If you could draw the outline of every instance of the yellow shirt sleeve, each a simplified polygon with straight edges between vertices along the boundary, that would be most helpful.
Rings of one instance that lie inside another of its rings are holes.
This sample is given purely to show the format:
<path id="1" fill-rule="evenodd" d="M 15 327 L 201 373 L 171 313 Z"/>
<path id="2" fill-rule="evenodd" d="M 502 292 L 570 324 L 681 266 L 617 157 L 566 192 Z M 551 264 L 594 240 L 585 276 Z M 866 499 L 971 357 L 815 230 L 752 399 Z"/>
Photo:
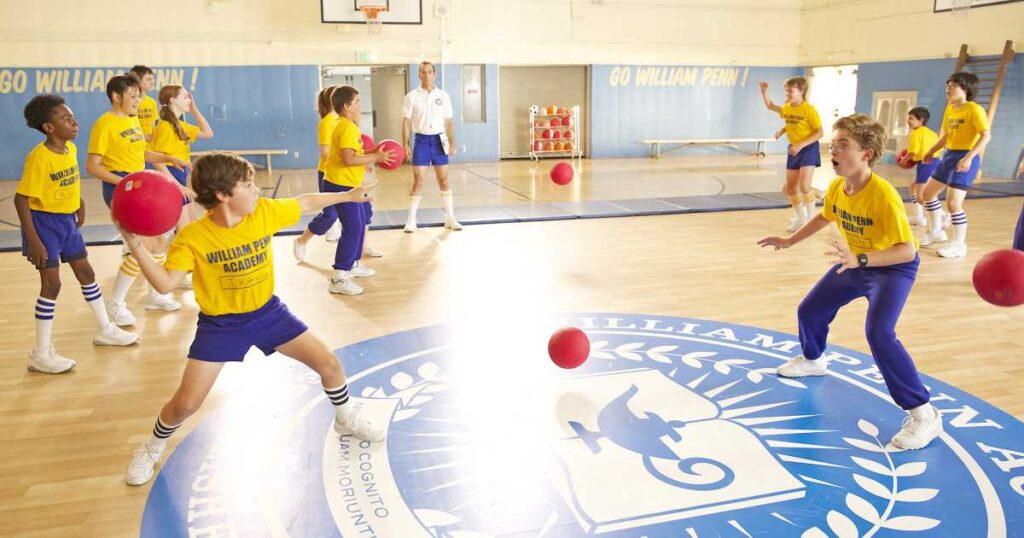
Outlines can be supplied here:
<path id="1" fill-rule="evenodd" d="M 891 245 L 895 245 L 901 243 L 911 243 L 917 250 L 918 246 L 909 223 L 903 201 L 899 198 L 898 194 L 890 194 L 885 196 L 883 208 L 880 212 L 882 226 Z M 890 193 L 896 193 L 893 189 Z"/>
<path id="2" fill-rule="evenodd" d="M 842 188 L 842 185 L 845 180 L 841 176 L 834 179 L 826 191 L 823 203 L 823 207 L 821 213 L 822 217 L 831 222 L 835 222 L 837 218 L 833 209 L 836 201 L 837 189 Z"/>
<path id="3" fill-rule="evenodd" d="M 33 151 L 26 159 L 22 175 L 15 192 L 26 197 L 38 199 L 42 198 L 42 189 L 43 181 L 46 176 L 46 171 L 41 161 L 37 156 L 37 152 Z"/>
<path id="4" fill-rule="evenodd" d="M 195 260 L 193 252 L 189 244 L 187 231 L 182 229 L 182 233 L 177 233 L 168 248 L 166 262 L 165 260 L 164 267 L 171 270 L 186 272 L 195 270 Z"/>
<path id="5" fill-rule="evenodd" d="M 273 234 L 282 229 L 297 223 L 301 216 L 301 210 L 298 200 L 294 198 L 278 199 L 274 199 L 260 198 L 259 204 L 263 207 L 256 209 L 265 211 L 266 217 L 266 234 Z"/>
<path id="6" fill-rule="evenodd" d="M 989 130 L 990 126 L 989 120 L 987 116 L 987 113 L 984 108 L 976 104 L 972 109 L 972 116 L 971 121 L 974 128 L 977 133 Z"/>
<path id="7" fill-rule="evenodd" d="M 806 120 L 807 121 L 812 133 L 817 130 L 821 129 L 822 126 L 820 118 L 816 108 L 808 103 L 807 105 Z"/>
<path id="8" fill-rule="evenodd" d="M 190 143 L 197 141 L 197 136 L 201 130 L 198 126 L 183 121 L 181 124 L 188 138 Z"/>
<path id="9" fill-rule="evenodd" d="M 929 148 L 924 148 L 923 145 L 924 138 L 922 128 L 919 127 L 911 132 L 908 140 L 907 155 L 912 159 L 918 161 L 923 160 L 924 154 Z"/>
<path id="10" fill-rule="evenodd" d="M 110 136 L 108 123 L 101 118 L 94 123 L 90 132 L 88 148 L 88 154 L 106 155 L 110 147 Z"/>

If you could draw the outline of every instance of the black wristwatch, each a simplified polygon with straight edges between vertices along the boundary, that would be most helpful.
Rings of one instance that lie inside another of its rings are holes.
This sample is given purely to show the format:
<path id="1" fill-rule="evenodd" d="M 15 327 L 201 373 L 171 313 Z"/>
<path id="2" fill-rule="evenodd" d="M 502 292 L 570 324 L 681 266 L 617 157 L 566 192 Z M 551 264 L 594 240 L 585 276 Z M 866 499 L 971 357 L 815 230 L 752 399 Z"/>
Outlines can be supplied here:
<path id="1" fill-rule="evenodd" d="M 868 264 L 868 259 L 867 254 L 863 253 L 861 253 L 857 255 L 858 265 L 860 268 L 865 268 Z"/>

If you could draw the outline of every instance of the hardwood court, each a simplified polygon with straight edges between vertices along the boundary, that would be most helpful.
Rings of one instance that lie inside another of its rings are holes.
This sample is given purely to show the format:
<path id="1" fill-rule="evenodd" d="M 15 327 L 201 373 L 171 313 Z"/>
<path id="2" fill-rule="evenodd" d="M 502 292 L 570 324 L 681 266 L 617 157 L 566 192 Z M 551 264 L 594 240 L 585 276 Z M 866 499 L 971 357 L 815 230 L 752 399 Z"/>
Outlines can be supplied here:
<path id="1" fill-rule="evenodd" d="M 371 232 L 369 239 L 386 257 L 367 262 L 379 275 L 365 282 L 366 294 L 356 297 L 331 296 L 326 287 L 335 244 L 310 242 L 308 264 L 296 265 L 291 256 L 291 237 L 275 237 L 277 294 L 333 348 L 373 337 L 432 324 L 468 320 L 485 314 L 514 328 L 516 321 L 560 312 L 586 311 L 655 314 L 702 318 L 795 333 L 795 306 L 826 269 L 824 234 L 787 251 L 769 252 L 754 245 L 760 237 L 782 233 L 790 210 L 755 211 L 476 226 L 455 233 L 431 227 L 410 235 L 397 230 Z M 135 488 L 124 485 L 124 470 L 133 450 L 148 436 L 155 413 L 177 386 L 198 313 L 191 292 L 175 292 L 185 305 L 177 314 L 142 311 L 143 284 L 137 284 L 129 298 L 143 343 L 130 348 L 101 348 L 91 345 L 95 325 L 71 272 L 65 268 L 53 333 L 58 351 L 79 361 L 73 373 L 57 376 L 27 373 L 23 364 L 33 341 L 32 307 L 38 284 L 36 274 L 18 253 L 0 254 L 0 275 L 5 283 L 0 312 L 5 351 L 0 368 L 0 412 L 7 431 L 0 446 L 0 534 L 8 536 L 135 536 L 151 485 Z M 1024 324 L 1024 308 L 996 308 L 978 299 L 969 283 L 972 266 L 986 252 L 1009 245 L 1022 198 L 969 201 L 971 251 L 966 259 L 943 260 L 924 248 L 918 280 L 897 330 L 923 372 L 980 397 L 1019 418 L 1024 418 L 1020 388 L 1024 383 L 1024 346 L 1018 331 Z M 226 367 L 203 410 L 185 424 L 171 441 L 171 451 L 210 413 L 232 398 L 248 393 L 271 399 L 287 389 L 283 360 L 252 357 L 243 364 Z M 831 342 L 868 353 L 862 330 L 866 304 L 860 300 L 842 311 L 832 328 Z M 120 255 L 119 246 L 91 247 L 89 255 L 106 293 L 110 288 Z M 245 427 L 259 427 L 259 415 Z"/>

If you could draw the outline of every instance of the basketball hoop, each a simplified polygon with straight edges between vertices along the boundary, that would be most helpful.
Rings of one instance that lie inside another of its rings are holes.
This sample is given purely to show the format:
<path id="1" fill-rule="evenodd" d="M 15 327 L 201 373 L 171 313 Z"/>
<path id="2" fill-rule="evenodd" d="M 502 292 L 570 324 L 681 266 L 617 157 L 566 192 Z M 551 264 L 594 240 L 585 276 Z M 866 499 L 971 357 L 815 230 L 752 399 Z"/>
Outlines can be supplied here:
<path id="1" fill-rule="evenodd" d="M 961 18 L 965 18 L 969 15 L 969 10 L 976 0 L 951 0 L 951 13 L 954 17 Z"/>
<path id="2" fill-rule="evenodd" d="M 358 8 L 366 18 L 368 32 L 372 34 L 377 34 L 381 33 L 382 27 L 382 22 L 380 14 L 388 11 L 388 7 L 385 5 L 363 5 Z"/>

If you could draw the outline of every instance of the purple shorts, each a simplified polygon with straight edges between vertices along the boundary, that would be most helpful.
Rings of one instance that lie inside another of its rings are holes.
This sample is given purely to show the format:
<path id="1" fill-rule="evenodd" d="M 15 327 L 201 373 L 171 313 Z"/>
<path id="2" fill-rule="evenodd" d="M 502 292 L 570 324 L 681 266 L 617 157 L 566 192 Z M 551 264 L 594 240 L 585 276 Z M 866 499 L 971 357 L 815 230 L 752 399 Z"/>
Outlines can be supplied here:
<path id="1" fill-rule="evenodd" d="M 60 262 L 70 263 L 86 257 L 87 255 L 85 242 L 77 225 L 76 214 L 50 213 L 31 209 L 31 217 L 38 236 L 46 248 L 47 260 L 45 267 L 50 268 L 58 267 Z M 28 241 L 22 232 L 22 254 L 28 256 Z"/>
<path id="2" fill-rule="evenodd" d="M 256 346 L 266 355 L 273 353 L 278 347 L 292 340 L 307 331 L 308 327 L 290 312 L 277 296 L 272 296 L 270 300 L 255 311 L 240 314 L 208 315 L 200 313 L 195 338 L 190 348 L 188 358 L 213 362 L 243 361 L 245 355 L 252 346 Z"/>
<path id="3" fill-rule="evenodd" d="M 801 150 L 795 155 L 789 155 L 787 152 L 787 159 L 786 170 L 798 170 L 803 167 L 821 167 L 820 148 L 820 144 L 816 141 Z"/>

